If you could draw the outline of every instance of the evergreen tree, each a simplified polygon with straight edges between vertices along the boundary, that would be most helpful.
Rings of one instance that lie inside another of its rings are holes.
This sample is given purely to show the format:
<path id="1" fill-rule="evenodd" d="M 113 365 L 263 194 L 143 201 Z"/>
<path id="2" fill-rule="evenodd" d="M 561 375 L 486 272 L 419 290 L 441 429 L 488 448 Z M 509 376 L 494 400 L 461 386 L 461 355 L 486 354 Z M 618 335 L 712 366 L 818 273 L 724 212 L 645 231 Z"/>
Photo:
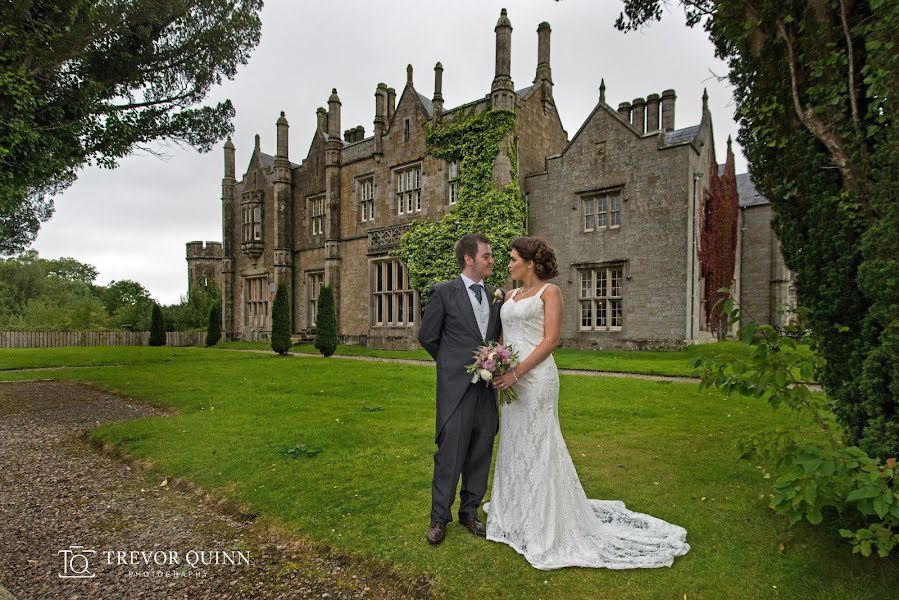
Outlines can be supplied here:
<path id="1" fill-rule="evenodd" d="M 222 322 L 221 305 L 216 301 L 210 309 L 206 340 L 206 346 L 214 346 L 218 343 L 222 336 L 221 320 Z"/>
<path id="2" fill-rule="evenodd" d="M 316 322 L 316 334 L 314 345 L 324 356 L 331 356 L 336 351 L 338 339 L 335 304 L 333 291 L 330 285 L 323 285 L 320 290 L 318 300 Z"/>
<path id="3" fill-rule="evenodd" d="M 161 309 L 160 305 L 154 302 L 152 309 L 151 323 L 149 339 L 149 346 L 164 346 L 166 343 L 166 331 Z"/>
<path id="4" fill-rule="evenodd" d="M 291 346 L 290 334 L 291 330 L 290 308 L 287 291 L 285 284 L 281 281 L 278 285 L 272 309 L 272 321 L 271 344 L 272 349 L 279 354 L 284 355 L 288 352 Z"/>

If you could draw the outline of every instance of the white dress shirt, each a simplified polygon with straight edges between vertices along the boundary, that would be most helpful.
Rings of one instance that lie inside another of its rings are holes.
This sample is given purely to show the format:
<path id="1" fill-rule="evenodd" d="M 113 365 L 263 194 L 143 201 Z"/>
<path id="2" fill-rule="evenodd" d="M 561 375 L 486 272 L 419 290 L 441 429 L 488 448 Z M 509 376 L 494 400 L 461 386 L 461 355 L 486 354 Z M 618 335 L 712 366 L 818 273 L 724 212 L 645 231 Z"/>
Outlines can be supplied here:
<path id="1" fill-rule="evenodd" d="M 481 334 L 482 340 L 485 340 L 489 320 L 490 306 L 490 300 L 483 279 L 477 282 L 474 281 L 463 274 L 460 274 L 467 291 L 476 320 Z M 476 283 L 482 286 L 482 291 L 481 293 L 482 299 L 479 304 L 475 292 L 469 287 Z M 478 374 L 474 373 L 472 379 L 472 384 L 478 381 Z"/>

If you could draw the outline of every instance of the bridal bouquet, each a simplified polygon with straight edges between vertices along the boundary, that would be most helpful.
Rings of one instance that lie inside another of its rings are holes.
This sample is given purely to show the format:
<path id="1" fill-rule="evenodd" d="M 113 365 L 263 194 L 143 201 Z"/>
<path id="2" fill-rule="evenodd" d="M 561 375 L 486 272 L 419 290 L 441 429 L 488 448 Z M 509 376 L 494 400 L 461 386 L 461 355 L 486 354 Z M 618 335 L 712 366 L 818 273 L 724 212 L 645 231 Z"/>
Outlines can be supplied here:
<path id="1" fill-rule="evenodd" d="M 465 368 L 469 374 L 476 373 L 480 379 L 489 382 L 495 377 L 499 376 L 513 369 L 518 363 L 518 352 L 511 346 L 506 346 L 494 341 L 484 346 L 480 346 L 474 353 L 475 362 Z M 509 388 L 498 390 L 499 403 L 509 403 L 517 398 L 517 394 L 513 388 Z"/>

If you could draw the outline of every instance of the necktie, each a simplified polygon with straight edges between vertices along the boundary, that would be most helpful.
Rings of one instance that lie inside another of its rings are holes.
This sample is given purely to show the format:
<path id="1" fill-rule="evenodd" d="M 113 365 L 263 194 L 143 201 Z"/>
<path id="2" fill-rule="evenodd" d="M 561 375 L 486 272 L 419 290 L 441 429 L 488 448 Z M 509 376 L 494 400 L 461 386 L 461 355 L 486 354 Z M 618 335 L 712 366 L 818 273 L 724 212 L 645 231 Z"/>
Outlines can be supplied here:
<path id="1" fill-rule="evenodd" d="M 482 302 L 482 286 L 479 284 L 472 284 L 469 288 L 473 290 L 475 294 L 477 300 L 479 304 Z"/>

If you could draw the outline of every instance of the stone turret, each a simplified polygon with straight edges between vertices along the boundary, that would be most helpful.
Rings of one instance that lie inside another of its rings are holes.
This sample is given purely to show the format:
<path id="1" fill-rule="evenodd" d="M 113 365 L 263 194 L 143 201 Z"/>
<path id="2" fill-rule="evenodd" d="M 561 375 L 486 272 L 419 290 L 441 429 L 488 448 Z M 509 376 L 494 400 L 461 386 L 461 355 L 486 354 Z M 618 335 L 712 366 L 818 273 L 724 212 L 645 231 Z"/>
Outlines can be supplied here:
<path id="1" fill-rule="evenodd" d="M 387 87 L 387 112 L 388 126 L 394 115 L 396 106 L 396 90 L 392 87 Z"/>
<path id="2" fill-rule="evenodd" d="M 328 127 L 327 112 L 325 108 L 319 107 L 316 112 L 317 131 L 327 135 Z"/>
<path id="3" fill-rule="evenodd" d="M 328 135 L 330 139 L 340 140 L 340 129 L 341 125 L 340 121 L 341 117 L 341 103 L 336 88 L 334 88 L 328 101 Z"/>
<path id="4" fill-rule="evenodd" d="M 542 81 L 547 81 L 552 84 L 550 60 L 550 39 L 551 29 L 548 22 L 541 22 L 538 27 L 537 31 L 538 35 L 538 60 L 535 78 L 533 83 L 536 84 Z"/>
<path id="5" fill-rule="evenodd" d="M 284 111 L 282 111 L 276 123 L 276 157 L 288 159 L 288 135 L 289 125 Z"/>
<path id="6" fill-rule="evenodd" d="M 514 84 L 511 78 L 511 40 L 512 26 L 504 7 L 495 28 L 496 44 L 496 52 L 495 75 L 491 88 L 491 101 L 493 109 L 497 109 L 515 111 L 515 97 Z"/>
<path id="7" fill-rule="evenodd" d="M 382 137 L 387 128 L 387 86 L 383 83 L 379 83 L 374 94 L 375 98 L 374 135 L 374 143 L 375 147 L 374 152 L 377 157 L 383 154 L 383 141 Z"/>

